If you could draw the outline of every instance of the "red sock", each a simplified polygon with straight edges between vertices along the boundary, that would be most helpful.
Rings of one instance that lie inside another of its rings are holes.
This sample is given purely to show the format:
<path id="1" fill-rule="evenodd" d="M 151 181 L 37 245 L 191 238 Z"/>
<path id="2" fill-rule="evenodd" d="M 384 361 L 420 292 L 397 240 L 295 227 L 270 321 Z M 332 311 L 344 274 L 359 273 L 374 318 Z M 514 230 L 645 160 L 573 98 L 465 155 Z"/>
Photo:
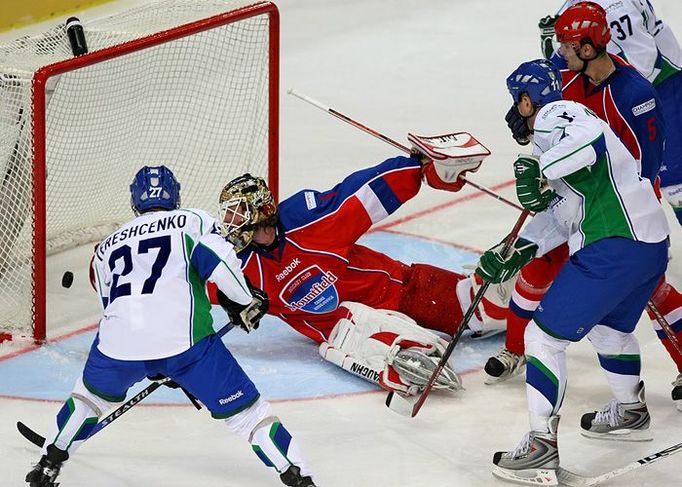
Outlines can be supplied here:
<path id="1" fill-rule="evenodd" d="M 678 347 L 682 344 L 682 295 L 671 285 L 663 278 L 661 282 L 654 292 L 651 299 L 661 313 L 669 324 L 677 339 Z M 676 365 L 679 372 L 682 373 L 682 354 L 678 350 L 675 343 L 673 343 L 655 319 L 655 317 L 652 313 L 648 312 L 654 328 L 658 337 L 668 352 L 670 356 Z"/>

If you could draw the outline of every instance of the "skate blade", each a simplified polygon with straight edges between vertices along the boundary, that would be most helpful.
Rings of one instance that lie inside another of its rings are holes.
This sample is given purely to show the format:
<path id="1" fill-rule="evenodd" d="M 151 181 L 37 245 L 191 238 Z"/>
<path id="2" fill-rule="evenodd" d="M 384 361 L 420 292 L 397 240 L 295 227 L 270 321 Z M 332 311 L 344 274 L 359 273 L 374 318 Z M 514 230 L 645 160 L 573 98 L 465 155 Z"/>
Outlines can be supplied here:
<path id="1" fill-rule="evenodd" d="M 470 339 L 474 340 L 478 340 L 487 339 L 502 333 L 506 331 L 506 329 L 492 329 L 485 331 L 475 331 L 470 335 Z"/>
<path id="2" fill-rule="evenodd" d="M 682 412 L 682 400 L 676 400 L 675 403 L 676 409 L 681 412 Z"/>
<path id="3" fill-rule="evenodd" d="M 525 370 L 525 366 L 521 366 L 517 370 L 510 374 L 497 377 L 492 376 L 485 373 L 486 377 L 484 381 L 484 385 L 494 385 L 503 382 L 507 381 L 517 376 L 522 374 Z"/>
<path id="4" fill-rule="evenodd" d="M 513 470 L 502 468 L 494 464 L 492 470 L 493 475 L 499 478 L 516 483 L 527 485 L 537 485 L 555 486 L 559 485 L 557 477 L 556 470 L 552 469 L 537 469 Z"/>
<path id="5" fill-rule="evenodd" d="M 623 430 L 619 430 L 607 433 L 597 433 L 584 430 L 581 430 L 581 435 L 587 438 L 610 441 L 641 442 L 652 441 L 653 437 L 651 432 L 649 429 L 643 430 L 629 430 L 625 429 Z"/>

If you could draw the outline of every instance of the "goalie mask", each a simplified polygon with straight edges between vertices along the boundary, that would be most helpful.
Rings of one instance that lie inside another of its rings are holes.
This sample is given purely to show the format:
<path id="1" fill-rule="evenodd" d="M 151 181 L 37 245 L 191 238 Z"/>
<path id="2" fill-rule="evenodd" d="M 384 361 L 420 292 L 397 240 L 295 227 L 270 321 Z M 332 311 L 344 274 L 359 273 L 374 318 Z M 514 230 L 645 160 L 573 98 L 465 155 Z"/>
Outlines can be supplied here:
<path id="1" fill-rule="evenodd" d="M 181 186 L 170 169 L 162 165 L 160 166 L 144 166 L 137 172 L 130 186 L 131 198 L 131 207 L 136 216 L 154 210 L 173 210 L 179 208 L 181 200 L 180 195 Z"/>
<path id="2" fill-rule="evenodd" d="M 256 229 L 277 225 L 277 208 L 272 195 L 264 179 L 253 176 L 247 173 L 229 182 L 222 190 L 219 200 L 219 222 L 221 222 L 221 234 L 235 247 L 235 251 L 239 252 L 251 243 Z"/>

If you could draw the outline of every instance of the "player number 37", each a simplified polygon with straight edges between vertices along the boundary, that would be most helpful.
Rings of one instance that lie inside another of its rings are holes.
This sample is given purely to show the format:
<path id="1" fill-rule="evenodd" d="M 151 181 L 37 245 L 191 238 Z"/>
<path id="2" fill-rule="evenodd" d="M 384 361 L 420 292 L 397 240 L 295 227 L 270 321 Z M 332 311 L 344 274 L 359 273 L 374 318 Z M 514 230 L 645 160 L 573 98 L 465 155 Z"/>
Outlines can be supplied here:
<path id="1" fill-rule="evenodd" d="M 138 245 L 137 254 L 145 254 L 154 249 L 158 249 L 157 255 L 152 267 L 151 275 L 144 281 L 141 294 L 149 294 L 153 293 L 156 283 L 168 261 L 171 250 L 171 237 L 168 235 L 141 240 Z M 131 283 L 120 283 L 118 278 L 128 275 L 133 269 L 132 250 L 130 246 L 126 245 L 122 245 L 111 253 L 108 262 L 109 267 L 112 272 L 112 283 L 109 298 L 109 303 L 113 302 L 116 298 L 123 296 L 127 296 L 131 294 Z M 123 268 L 120 274 L 113 273 L 118 261 L 123 259 Z"/>

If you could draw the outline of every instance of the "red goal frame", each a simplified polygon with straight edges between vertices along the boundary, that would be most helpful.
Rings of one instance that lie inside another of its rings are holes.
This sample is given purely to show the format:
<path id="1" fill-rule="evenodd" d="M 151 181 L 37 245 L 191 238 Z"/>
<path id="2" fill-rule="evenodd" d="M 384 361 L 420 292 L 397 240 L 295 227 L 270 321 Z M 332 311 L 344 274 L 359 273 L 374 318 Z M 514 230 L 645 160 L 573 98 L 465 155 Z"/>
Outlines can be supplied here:
<path id="1" fill-rule="evenodd" d="M 269 91 L 268 95 L 269 111 L 268 170 L 269 186 L 274 196 L 278 200 L 278 162 L 279 154 L 278 139 L 279 117 L 279 34 L 280 30 L 279 11 L 272 2 L 262 2 L 203 19 L 144 37 L 42 67 L 34 74 L 32 82 L 33 92 L 33 205 L 34 219 L 32 268 L 33 308 L 33 337 L 36 342 L 44 342 L 47 334 L 46 325 L 47 319 L 46 224 L 46 86 L 49 78 L 71 71 L 201 32 L 252 17 L 265 14 L 269 16 Z"/>

